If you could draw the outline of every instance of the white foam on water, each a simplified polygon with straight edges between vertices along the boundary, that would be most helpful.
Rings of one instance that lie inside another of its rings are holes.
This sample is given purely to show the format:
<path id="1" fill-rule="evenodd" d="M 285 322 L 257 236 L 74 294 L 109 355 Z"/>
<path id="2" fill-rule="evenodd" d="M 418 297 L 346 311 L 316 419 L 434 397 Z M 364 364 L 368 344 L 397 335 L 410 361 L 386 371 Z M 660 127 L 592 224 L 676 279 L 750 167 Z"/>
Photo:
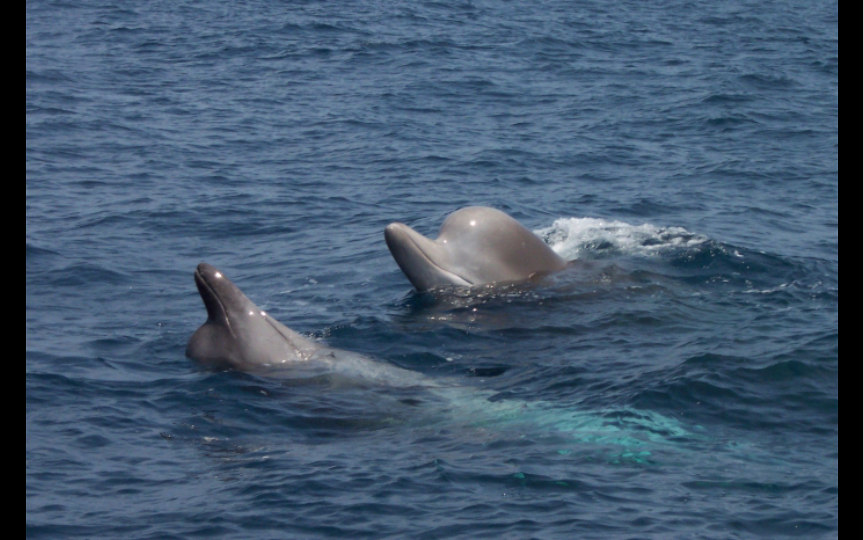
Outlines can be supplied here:
<path id="1" fill-rule="evenodd" d="M 593 218 L 562 218 L 557 220 L 549 227 L 533 231 L 551 246 L 554 251 L 568 261 L 586 257 L 592 254 L 614 252 L 630 255 L 652 256 L 666 249 L 694 247 L 708 240 L 705 236 L 692 233 L 681 227 L 658 227 L 650 224 L 634 225 L 622 221 Z"/>

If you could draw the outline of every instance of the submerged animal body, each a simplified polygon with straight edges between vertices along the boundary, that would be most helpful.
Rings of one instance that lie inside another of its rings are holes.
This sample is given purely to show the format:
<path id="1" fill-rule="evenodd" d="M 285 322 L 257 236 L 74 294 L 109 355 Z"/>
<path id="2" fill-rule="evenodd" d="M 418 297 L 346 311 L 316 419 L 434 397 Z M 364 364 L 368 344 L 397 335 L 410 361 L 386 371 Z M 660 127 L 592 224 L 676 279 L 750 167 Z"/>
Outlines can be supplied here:
<path id="1" fill-rule="evenodd" d="M 193 333 L 187 345 L 185 355 L 207 366 L 262 373 L 284 377 L 308 378 L 321 376 L 334 377 L 360 382 L 381 383 L 391 386 L 431 385 L 431 381 L 417 373 L 380 362 L 356 353 L 331 348 L 302 336 L 273 318 L 255 304 L 230 280 L 211 264 L 200 263 L 194 273 L 195 282 L 206 308 L 208 317 L 205 323 Z"/>
<path id="2" fill-rule="evenodd" d="M 420 291 L 449 286 L 471 286 L 484 284 L 519 281 L 538 275 L 562 270 L 568 264 L 536 235 L 504 212 L 488 207 L 466 207 L 450 214 L 442 224 L 437 239 L 431 240 L 402 223 L 392 223 L 385 228 L 385 240 L 395 260 L 411 283 Z"/>

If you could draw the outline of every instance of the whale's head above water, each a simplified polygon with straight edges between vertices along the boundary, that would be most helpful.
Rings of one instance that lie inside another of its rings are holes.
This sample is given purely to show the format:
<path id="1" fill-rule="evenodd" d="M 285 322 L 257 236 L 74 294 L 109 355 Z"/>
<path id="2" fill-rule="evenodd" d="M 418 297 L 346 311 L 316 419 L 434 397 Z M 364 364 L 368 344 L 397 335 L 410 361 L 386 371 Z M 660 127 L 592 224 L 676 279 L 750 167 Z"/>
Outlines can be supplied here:
<path id="1" fill-rule="evenodd" d="M 435 240 L 430 239 L 401 223 L 392 223 L 385 228 L 385 240 L 396 262 L 417 290 L 422 291 L 444 286 L 466 286 L 523 280 L 538 274 L 558 271 L 566 267 L 566 262 L 538 237 L 506 213 L 487 207 L 467 207 L 450 214 L 443 223 Z"/>
<path id="2" fill-rule="evenodd" d="M 186 349 L 186 355 L 206 366 L 252 372 L 285 380 L 301 381 L 305 384 L 322 383 L 338 386 L 371 384 L 404 387 L 435 386 L 435 383 L 416 373 L 351 352 L 332 348 L 304 337 L 274 319 L 249 300 L 243 292 L 217 269 L 209 264 L 200 263 L 194 273 L 196 285 L 207 310 L 207 321 L 192 334 Z"/>
<path id="3" fill-rule="evenodd" d="M 200 263 L 194 273 L 195 282 L 207 311 L 207 320 L 190 338 L 186 351 L 187 356 L 206 365 L 247 370 L 292 362 L 302 362 L 321 346 L 301 336 L 269 316 L 249 299 L 236 285 L 210 264 Z"/>

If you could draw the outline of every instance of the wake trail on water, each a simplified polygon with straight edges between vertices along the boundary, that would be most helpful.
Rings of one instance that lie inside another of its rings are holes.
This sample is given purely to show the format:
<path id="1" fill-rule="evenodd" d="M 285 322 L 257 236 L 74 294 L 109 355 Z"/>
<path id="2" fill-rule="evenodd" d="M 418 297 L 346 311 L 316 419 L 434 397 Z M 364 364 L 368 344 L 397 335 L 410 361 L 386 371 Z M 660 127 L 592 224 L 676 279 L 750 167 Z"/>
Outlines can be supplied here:
<path id="1" fill-rule="evenodd" d="M 681 227 L 660 227 L 650 224 L 634 225 L 621 221 L 596 218 L 573 218 L 559 218 L 551 226 L 533 231 L 551 246 L 553 250 L 566 260 L 574 260 L 587 257 L 595 258 L 603 254 L 614 254 L 640 256 L 652 256 L 670 249 L 690 249 L 699 247 L 709 241 L 708 237 L 693 233 Z"/>
<path id="2" fill-rule="evenodd" d="M 563 445 L 613 449 L 614 456 L 640 462 L 649 459 L 652 448 L 668 448 L 677 443 L 697 441 L 703 437 L 698 426 L 690 430 L 677 420 L 653 411 L 635 409 L 630 407 L 583 410 L 543 401 L 532 401 L 504 398 L 494 392 L 470 387 L 429 387 L 428 390 L 442 401 L 426 411 L 439 417 L 431 423 L 446 426 L 450 429 L 459 427 L 484 433 L 493 438 L 529 437 L 554 437 Z"/>

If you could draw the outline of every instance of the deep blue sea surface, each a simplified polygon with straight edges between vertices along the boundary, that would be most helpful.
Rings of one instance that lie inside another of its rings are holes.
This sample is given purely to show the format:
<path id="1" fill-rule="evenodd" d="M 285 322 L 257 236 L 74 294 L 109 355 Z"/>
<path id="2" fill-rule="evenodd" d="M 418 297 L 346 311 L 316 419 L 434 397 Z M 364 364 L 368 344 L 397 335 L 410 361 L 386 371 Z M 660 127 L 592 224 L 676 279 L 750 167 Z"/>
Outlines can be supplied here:
<path id="1" fill-rule="evenodd" d="M 534 1 L 156 2 L 27 0 L 26 9 L 26 537 L 30 538 L 398 538 L 427 539 L 832 538 L 838 535 L 838 3 L 834 1 Z M 311 384 L 232 371 L 210 372 L 183 356 L 188 338 L 207 317 L 191 275 L 201 260 L 219 267 L 260 306 L 303 335 L 452 386 L 450 398 L 420 388 Z M 447 214 L 466 205 L 487 205 L 509 212 L 571 262 L 567 270 L 532 283 L 435 294 L 416 294 L 389 254 L 382 235 L 386 224 L 399 220 L 432 237 Z"/>

